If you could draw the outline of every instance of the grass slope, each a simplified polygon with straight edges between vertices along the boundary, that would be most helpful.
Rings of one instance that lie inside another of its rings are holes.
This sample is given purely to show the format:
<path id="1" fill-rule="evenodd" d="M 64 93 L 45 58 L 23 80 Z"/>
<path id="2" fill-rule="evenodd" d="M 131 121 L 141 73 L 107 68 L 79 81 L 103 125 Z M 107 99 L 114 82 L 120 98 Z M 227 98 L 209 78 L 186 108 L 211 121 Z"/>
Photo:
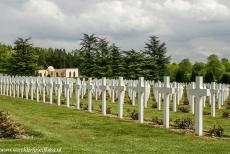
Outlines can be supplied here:
<path id="1" fill-rule="evenodd" d="M 13 119 L 31 129 L 42 133 L 43 136 L 28 140 L 12 140 L 4 139 L 0 140 L 0 148 L 34 147 L 62 147 L 62 153 L 140 153 L 229 153 L 230 149 L 230 144 L 229 140 L 221 140 L 203 138 L 191 135 L 178 134 L 162 128 L 156 128 L 146 125 L 142 125 L 132 121 L 127 121 L 116 119 L 117 118 L 105 117 L 96 113 L 89 113 L 85 111 L 78 111 L 74 109 L 68 109 L 64 107 L 58 107 L 55 105 L 51 105 L 44 103 L 36 103 L 35 101 L 31 101 L 10 97 L 0 96 L 0 110 L 10 111 Z"/>

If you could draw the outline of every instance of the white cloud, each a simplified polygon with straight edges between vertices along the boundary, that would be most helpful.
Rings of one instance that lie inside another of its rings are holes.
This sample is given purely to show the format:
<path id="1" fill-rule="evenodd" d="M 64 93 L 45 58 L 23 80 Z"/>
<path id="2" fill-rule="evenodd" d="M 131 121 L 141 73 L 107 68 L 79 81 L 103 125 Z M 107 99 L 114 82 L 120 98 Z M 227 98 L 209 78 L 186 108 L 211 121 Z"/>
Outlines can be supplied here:
<path id="1" fill-rule="evenodd" d="M 230 12 L 228 7 L 220 3 L 219 3 L 215 0 L 208 0 L 210 1 L 204 0 L 200 0 L 202 1 L 197 2 L 193 7 L 191 11 L 191 14 L 192 12 L 194 18 L 199 21 L 204 22 L 217 21 L 224 20 L 230 17 Z"/>
<path id="2" fill-rule="evenodd" d="M 45 17 L 46 17 L 57 20 L 63 21 L 65 16 L 61 11 L 59 7 L 54 3 L 47 0 L 29 0 L 26 4 L 25 2 L 24 8 L 25 14 L 39 17 L 40 16 L 44 18 Z"/>
<path id="3" fill-rule="evenodd" d="M 186 12 L 190 10 L 192 6 L 190 2 L 189 4 L 189 1 L 181 0 L 167 0 L 164 4 L 164 8 L 162 9 L 167 9 L 171 11 L 176 12 L 174 11 Z"/>

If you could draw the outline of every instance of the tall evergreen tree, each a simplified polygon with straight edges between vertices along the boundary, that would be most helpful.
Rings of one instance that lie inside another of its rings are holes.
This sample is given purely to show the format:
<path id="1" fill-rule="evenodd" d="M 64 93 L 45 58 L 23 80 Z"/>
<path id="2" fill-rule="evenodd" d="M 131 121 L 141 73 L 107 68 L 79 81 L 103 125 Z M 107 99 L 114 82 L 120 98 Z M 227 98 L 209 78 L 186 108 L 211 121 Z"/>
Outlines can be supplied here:
<path id="1" fill-rule="evenodd" d="M 80 46 L 81 44 L 80 52 L 79 57 L 80 55 L 79 61 L 80 59 L 80 63 L 79 67 L 81 71 L 81 74 L 85 76 L 90 77 L 92 76 L 92 71 L 94 70 L 95 62 L 95 57 L 97 50 L 97 45 L 98 41 L 97 37 L 93 34 L 92 35 L 84 34 L 83 39 L 81 39 L 81 41 Z"/>
<path id="2" fill-rule="evenodd" d="M 100 38 L 98 39 L 97 48 L 97 60 L 96 58 L 97 63 L 96 63 L 98 67 L 95 70 L 94 68 L 94 72 L 97 72 L 97 77 L 112 77 L 111 59 L 111 55 L 109 47 L 109 42 L 105 39 Z"/>
<path id="3" fill-rule="evenodd" d="M 47 59 L 46 59 L 48 54 L 48 50 L 46 48 L 42 48 L 36 47 L 34 49 L 36 55 L 38 55 L 38 63 L 39 69 L 42 69 L 47 68 L 48 64 L 47 63 Z"/>
<path id="4" fill-rule="evenodd" d="M 145 54 L 147 54 L 149 63 L 148 67 L 150 67 L 150 72 L 148 72 L 152 75 L 151 78 L 155 80 L 160 80 L 166 74 L 167 70 L 167 69 L 166 65 L 169 64 L 170 60 L 170 57 L 166 55 L 167 51 L 166 44 L 163 42 L 162 44 L 157 36 L 150 36 L 150 37 L 147 43 L 145 43 Z"/>
<path id="5" fill-rule="evenodd" d="M 118 78 L 120 76 L 124 76 L 125 68 L 124 58 L 119 48 L 120 47 L 118 47 L 114 44 L 113 43 L 110 47 L 111 53 L 111 60 L 112 76 L 114 78 Z"/>
<path id="6" fill-rule="evenodd" d="M 136 50 L 132 50 L 128 51 L 125 51 L 125 70 L 126 68 L 125 74 L 125 78 L 130 79 L 137 79 L 139 77 L 145 77 L 144 74 L 145 74 L 144 71 L 145 71 L 144 68 L 144 53 L 135 51 Z"/>
<path id="7" fill-rule="evenodd" d="M 33 47 L 31 43 L 29 43 L 30 38 L 25 39 L 21 38 L 18 38 L 14 43 L 14 53 L 13 53 L 11 58 L 10 58 L 8 70 L 10 75 L 26 75 L 24 76 L 34 75 L 36 70 L 38 66 L 38 57 L 35 53 L 33 49 Z"/>

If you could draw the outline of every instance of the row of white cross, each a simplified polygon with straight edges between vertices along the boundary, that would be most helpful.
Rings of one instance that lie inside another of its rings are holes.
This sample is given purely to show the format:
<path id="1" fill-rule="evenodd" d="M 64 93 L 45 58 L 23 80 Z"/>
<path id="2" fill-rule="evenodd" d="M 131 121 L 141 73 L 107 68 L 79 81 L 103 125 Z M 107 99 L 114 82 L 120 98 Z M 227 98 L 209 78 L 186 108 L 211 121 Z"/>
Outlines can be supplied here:
<path id="1" fill-rule="evenodd" d="M 154 95 L 157 105 L 158 110 L 161 110 L 161 99 L 163 98 L 164 101 L 163 106 L 163 123 L 165 128 L 169 128 L 169 108 L 170 100 L 172 100 L 173 106 L 173 112 L 176 112 L 177 107 L 183 95 L 184 89 L 186 87 L 187 94 L 191 108 L 191 112 L 195 115 L 195 133 L 201 137 L 203 134 L 203 107 L 205 107 L 205 102 L 206 96 L 209 96 L 211 107 L 211 115 L 215 118 L 215 99 L 218 98 L 218 108 L 220 109 L 229 94 L 229 87 L 228 85 L 212 83 L 210 84 L 203 84 L 203 77 L 196 77 L 196 83 L 193 82 L 189 84 L 177 83 L 176 82 L 170 83 L 169 77 L 164 77 L 164 82 L 145 81 L 143 77 L 140 77 L 139 80 L 125 80 L 121 77 L 117 80 L 106 80 L 106 78 L 96 79 L 89 78 L 87 82 L 84 78 L 82 81 L 78 78 L 77 79 L 69 78 L 60 78 L 20 77 L 0 76 L 0 94 L 2 95 L 25 98 L 33 100 L 35 96 L 37 102 L 41 101 L 44 102 L 48 101 L 51 105 L 53 102 L 53 96 L 57 96 L 57 105 L 61 106 L 61 98 L 63 94 L 66 99 L 66 106 L 70 108 L 72 98 L 74 94 L 76 98 L 76 108 L 80 110 L 80 101 L 88 92 L 88 111 L 92 113 L 92 96 L 94 96 L 96 101 L 101 95 L 102 109 L 102 114 L 106 116 L 106 94 L 108 93 L 113 104 L 115 102 L 115 98 L 118 98 L 118 117 L 123 119 L 123 108 L 125 93 L 126 90 L 133 106 L 135 105 L 136 97 L 138 97 L 138 121 L 143 124 L 144 120 L 144 108 L 148 108 L 148 101 L 150 97 L 151 89 Z"/>

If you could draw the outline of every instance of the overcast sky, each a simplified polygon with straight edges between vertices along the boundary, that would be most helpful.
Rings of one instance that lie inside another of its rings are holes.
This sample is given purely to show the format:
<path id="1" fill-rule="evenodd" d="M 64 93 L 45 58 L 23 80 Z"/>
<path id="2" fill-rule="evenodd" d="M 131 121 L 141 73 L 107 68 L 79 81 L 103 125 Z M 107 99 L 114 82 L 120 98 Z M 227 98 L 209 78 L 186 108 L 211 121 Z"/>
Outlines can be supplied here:
<path id="1" fill-rule="evenodd" d="M 143 49 L 145 43 L 150 35 L 156 35 L 160 37 L 160 40 L 166 42 L 168 49 L 168 55 L 172 56 L 172 60 L 177 62 L 185 58 L 189 58 L 193 61 L 205 61 L 208 55 L 214 53 L 221 57 L 230 58 L 230 0 L 0 0 L 0 42 L 5 43 L 12 44 L 17 37 L 31 37 L 35 46 L 45 47 L 64 48 L 70 51 L 75 48 L 79 47 L 79 41 L 82 37 L 82 33 L 95 34 L 104 37 L 115 43 L 123 49 Z"/>

